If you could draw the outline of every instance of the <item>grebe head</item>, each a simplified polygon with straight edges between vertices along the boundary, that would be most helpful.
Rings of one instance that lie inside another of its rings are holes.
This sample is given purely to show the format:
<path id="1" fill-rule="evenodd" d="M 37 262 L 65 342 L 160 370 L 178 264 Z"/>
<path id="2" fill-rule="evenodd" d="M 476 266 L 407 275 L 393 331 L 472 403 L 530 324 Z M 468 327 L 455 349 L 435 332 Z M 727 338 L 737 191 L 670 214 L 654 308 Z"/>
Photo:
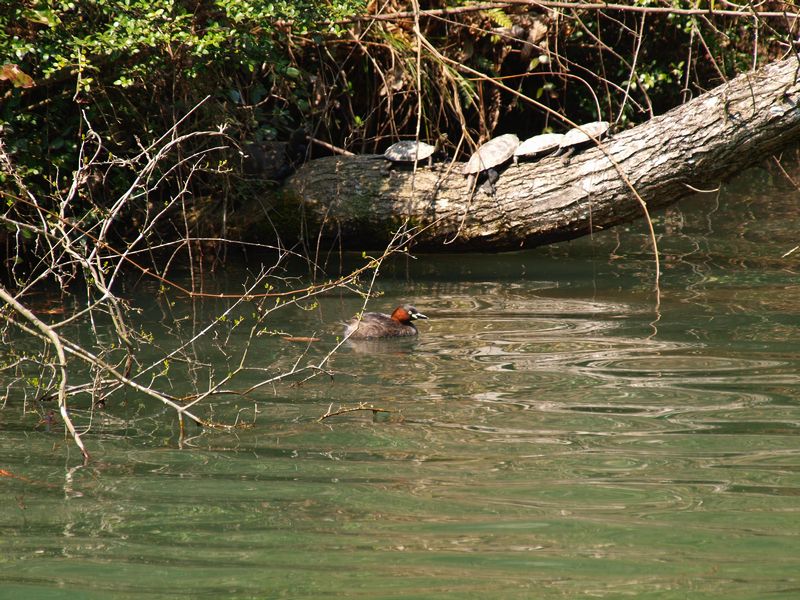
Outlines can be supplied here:
<path id="1" fill-rule="evenodd" d="M 421 319 L 427 319 L 428 317 L 417 310 L 414 306 L 408 305 L 403 305 L 398 307 L 392 312 L 391 317 L 395 321 L 406 324 L 411 322 L 412 320 Z"/>

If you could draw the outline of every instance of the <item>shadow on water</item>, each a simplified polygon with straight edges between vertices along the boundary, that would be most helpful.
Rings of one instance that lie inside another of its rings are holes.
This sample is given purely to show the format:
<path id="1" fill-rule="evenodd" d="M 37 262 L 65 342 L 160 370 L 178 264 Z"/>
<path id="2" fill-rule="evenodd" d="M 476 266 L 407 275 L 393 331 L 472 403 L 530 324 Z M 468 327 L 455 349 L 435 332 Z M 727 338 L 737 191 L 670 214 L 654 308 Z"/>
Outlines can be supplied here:
<path id="1" fill-rule="evenodd" d="M 654 312 L 650 250 L 641 223 L 547 249 L 491 256 L 425 256 L 386 265 L 372 309 L 385 311 L 411 300 L 427 315 L 418 339 L 347 343 L 332 357 L 330 376 L 280 382 L 213 404 L 213 419 L 252 425 L 232 432 L 192 429 L 183 450 L 176 446 L 177 430 L 170 413 L 137 396 L 93 414 L 89 439 L 97 460 L 87 467 L 69 467 L 74 451 L 55 428 L 49 434 L 11 406 L 2 412 L 2 597 L 81 598 L 135 597 L 552 598 L 600 597 L 725 598 L 795 597 L 800 589 L 795 563 L 800 544 L 797 497 L 800 493 L 800 296 L 795 257 L 780 257 L 796 244 L 797 196 L 776 188 L 747 190 L 744 181 L 712 202 L 703 196 L 657 216 L 664 270 L 661 311 Z M 358 297 L 329 296 L 314 310 L 287 312 L 274 329 L 296 336 L 319 336 L 321 342 L 295 345 L 274 334 L 258 338 L 253 348 L 253 383 L 271 371 L 323 356 L 336 345 L 342 322 L 361 309 Z M 175 306 L 155 343 L 166 348 L 172 341 L 197 307 Z M 318 421 L 329 409 L 361 403 L 388 410 L 388 416 L 358 410 Z M 156 323 L 161 310 L 150 294 L 137 299 Z M 231 356 L 244 339 L 232 334 L 225 348 Z M 173 377 L 176 394 L 192 387 Z M 207 360 L 219 360 L 220 352 L 208 349 Z"/>

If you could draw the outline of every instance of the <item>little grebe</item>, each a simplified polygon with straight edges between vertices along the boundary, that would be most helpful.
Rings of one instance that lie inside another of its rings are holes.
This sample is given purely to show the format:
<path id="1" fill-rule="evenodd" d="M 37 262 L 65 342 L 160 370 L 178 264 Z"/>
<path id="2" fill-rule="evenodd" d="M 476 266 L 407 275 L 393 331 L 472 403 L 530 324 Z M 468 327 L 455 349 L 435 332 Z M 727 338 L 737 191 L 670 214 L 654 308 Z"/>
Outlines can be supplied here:
<path id="1" fill-rule="evenodd" d="M 370 339 L 374 338 L 412 336 L 417 335 L 418 331 L 412 321 L 418 319 L 425 319 L 429 318 L 410 305 L 403 305 L 395 309 L 391 315 L 373 312 L 364 313 L 360 321 L 356 318 L 346 324 L 344 335 L 350 339 Z"/>

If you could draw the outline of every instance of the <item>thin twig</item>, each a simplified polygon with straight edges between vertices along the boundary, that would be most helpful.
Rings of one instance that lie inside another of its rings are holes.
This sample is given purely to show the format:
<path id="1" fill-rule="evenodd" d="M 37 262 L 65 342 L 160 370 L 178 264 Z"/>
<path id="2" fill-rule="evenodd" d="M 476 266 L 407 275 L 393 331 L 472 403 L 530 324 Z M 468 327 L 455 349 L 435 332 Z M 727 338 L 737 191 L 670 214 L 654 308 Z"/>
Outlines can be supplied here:
<path id="1" fill-rule="evenodd" d="M 586 11 L 608 11 L 648 14 L 691 16 L 721 16 L 751 19 L 755 16 L 759 18 L 792 18 L 800 16 L 800 13 L 772 11 L 762 11 L 746 10 L 690 9 L 601 3 L 571 2 L 563 2 L 539 0 L 506 0 L 502 2 L 495 2 L 459 7 L 419 11 L 419 16 L 424 17 L 440 16 L 482 11 L 518 5 L 547 9 L 570 9 Z M 338 25 L 369 21 L 385 21 L 408 20 L 414 18 L 414 11 L 405 11 L 392 13 L 359 15 L 331 22 Z M 284 21 L 285 26 L 290 22 Z"/>
<path id="2" fill-rule="evenodd" d="M 6 290 L 4 286 L 0 285 L 0 298 L 33 325 L 54 347 L 58 360 L 57 368 L 61 371 L 58 386 L 58 404 L 62 419 L 66 427 L 82 454 L 85 461 L 89 460 L 90 456 L 73 424 L 68 411 L 66 390 L 68 378 L 66 368 L 67 364 L 64 344 L 58 334 L 23 305 Z"/>
<path id="3" fill-rule="evenodd" d="M 332 409 L 332 405 L 330 406 L 325 414 L 319 417 L 316 421 L 320 423 L 329 418 L 358 411 L 372 411 L 374 414 L 379 413 L 386 413 L 390 414 L 394 411 L 377 407 L 371 404 L 361 402 L 358 406 L 352 407 L 341 407 L 335 410 Z"/>

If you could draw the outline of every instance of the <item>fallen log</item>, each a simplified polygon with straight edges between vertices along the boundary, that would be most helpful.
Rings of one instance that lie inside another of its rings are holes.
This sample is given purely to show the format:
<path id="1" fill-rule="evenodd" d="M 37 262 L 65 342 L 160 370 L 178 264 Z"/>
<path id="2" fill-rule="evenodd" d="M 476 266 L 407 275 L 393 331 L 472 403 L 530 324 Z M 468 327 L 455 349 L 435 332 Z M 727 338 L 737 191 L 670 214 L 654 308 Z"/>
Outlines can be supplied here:
<path id="1" fill-rule="evenodd" d="M 558 155 L 506 168 L 499 180 L 494 198 L 478 190 L 470 195 L 461 172 L 463 162 L 408 170 L 388 169 L 385 161 L 375 156 L 340 156 L 315 159 L 302 166 L 284 185 L 284 208 L 302 209 L 306 236 L 338 237 L 342 246 L 361 249 L 386 245 L 399 226 L 406 222 L 417 231 L 414 248 L 444 247 L 450 250 L 499 250 L 535 246 L 578 237 L 644 216 L 642 206 L 631 189 L 632 185 L 650 211 L 667 206 L 699 189 L 713 188 L 748 165 L 756 164 L 800 138 L 800 62 L 796 56 L 752 71 L 634 128 L 620 132 L 573 157 L 567 166 Z"/>

